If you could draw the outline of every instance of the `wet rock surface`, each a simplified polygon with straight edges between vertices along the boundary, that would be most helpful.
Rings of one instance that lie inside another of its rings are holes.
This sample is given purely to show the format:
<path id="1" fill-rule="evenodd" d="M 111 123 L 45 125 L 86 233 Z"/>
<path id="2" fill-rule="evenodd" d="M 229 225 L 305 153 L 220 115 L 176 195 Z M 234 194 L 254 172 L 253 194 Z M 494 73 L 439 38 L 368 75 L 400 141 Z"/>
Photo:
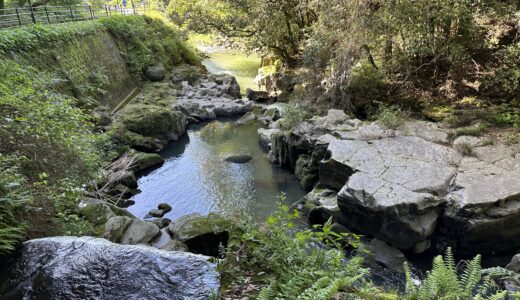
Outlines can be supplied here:
<path id="1" fill-rule="evenodd" d="M 439 250 L 452 245 L 459 253 L 468 254 L 506 251 L 520 247 L 520 145 L 507 146 L 499 142 L 492 144 L 484 143 L 482 138 L 461 136 L 451 142 L 449 138 L 450 130 L 433 123 L 422 121 L 409 121 L 395 130 L 389 129 L 376 122 L 364 123 L 337 110 L 330 110 L 326 116 L 313 118 L 297 125 L 291 131 L 284 131 L 276 126 L 276 122 L 270 122 L 269 128 L 259 130 L 260 141 L 269 151 L 269 158 L 275 163 L 294 169 L 302 185 L 309 190 L 316 186 L 337 191 L 336 203 L 340 211 L 336 221 L 354 230 L 377 238 L 397 248 L 411 250 L 417 253 L 424 252 L 432 246 Z M 315 200 L 312 204 L 316 213 L 325 211 Z M 471 155 L 461 150 L 461 145 L 471 145 Z"/>
<path id="2" fill-rule="evenodd" d="M 103 239 L 87 237 L 54 237 L 27 241 L 11 263 L 4 270 L 0 282 L 6 282 L 0 288 L 0 299 L 154 299 L 163 299 L 206 300 L 220 289 L 219 276 L 215 264 L 208 261 L 208 257 L 182 252 L 168 252 L 145 246 L 118 245 Z"/>

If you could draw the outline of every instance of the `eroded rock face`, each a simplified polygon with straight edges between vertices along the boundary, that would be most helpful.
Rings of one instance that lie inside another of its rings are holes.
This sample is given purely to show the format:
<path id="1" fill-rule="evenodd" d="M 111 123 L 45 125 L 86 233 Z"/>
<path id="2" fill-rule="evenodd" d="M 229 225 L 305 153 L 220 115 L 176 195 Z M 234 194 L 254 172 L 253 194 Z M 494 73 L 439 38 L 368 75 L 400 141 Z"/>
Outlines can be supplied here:
<path id="1" fill-rule="evenodd" d="M 261 143 L 270 150 L 269 157 L 275 163 L 294 168 L 297 176 L 306 188 L 311 188 L 308 178 L 318 177 L 317 187 L 338 191 L 337 202 L 341 212 L 335 221 L 355 230 L 382 240 L 394 247 L 411 250 L 417 253 L 424 252 L 432 245 L 441 250 L 447 246 L 453 246 L 460 254 L 469 254 L 511 250 L 520 246 L 520 146 L 507 146 L 498 142 L 491 145 L 476 137 L 459 137 L 453 142 L 449 140 L 449 131 L 433 123 L 421 121 L 409 121 L 395 131 L 376 123 L 366 123 L 350 118 L 341 111 L 330 110 L 325 117 L 316 117 L 300 124 L 288 132 L 276 127 L 272 122 L 269 129 L 259 129 Z M 314 203 L 315 212 L 323 212 Z"/>
<path id="2" fill-rule="evenodd" d="M 179 89 L 177 100 L 174 107 L 197 121 L 214 119 L 220 116 L 233 116 L 243 114 L 251 110 L 253 106 L 253 102 L 248 100 L 241 100 L 240 88 L 234 77 L 227 75 L 200 75 L 198 80 L 194 82 L 182 81 L 180 91 Z"/>
<path id="3" fill-rule="evenodd" d="M 145 246 L 118 245 L 103 239 L 87 237 L 55 237 L 26 241 L 11 265 L 6 267 L 0 277 L 1 281 L 6 283 L 0 287 L 0 299 L 79 299 L 83 300 L 96 299 L 167 299 L 204 300 L 209 299 L 211 294 L 217 293 L 220 287 L 219 276 L 215 264 L 208 261 L 208 257 L 181 252 L 168 252 Z"/>
<path id="4" fill-rule="evenodd" d="M 190 252 L 218 257 L 220 255 L 219 251 L 220 246 L 227 246 L 231 230 L 233 230 L 234 226 L 232 222 L 215 213 L 211 213 L 207 216 L 202 216 L 198 214 L 192 214 L 184 216 L 176 220 L 169 225 L 168 229 L 174 239 L 186 245 Z"/>

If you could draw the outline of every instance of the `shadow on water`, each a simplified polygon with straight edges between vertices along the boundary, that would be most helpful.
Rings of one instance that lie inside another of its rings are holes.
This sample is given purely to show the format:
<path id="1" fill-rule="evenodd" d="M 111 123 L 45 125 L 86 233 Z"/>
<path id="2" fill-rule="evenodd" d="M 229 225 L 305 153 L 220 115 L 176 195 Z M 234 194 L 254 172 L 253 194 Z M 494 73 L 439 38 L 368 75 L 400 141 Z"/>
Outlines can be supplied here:
<path id="1" fill-rule="evenodd" d="M 287 194 L 287 205 L 303 197 L 305 193 L 300 187 L 295 176 L 288 171 L 273 165 L 268 161 L 266 153 L 260 146 L 256 130 L 261 126 L 255 123 L 243 125 L 237 125 L 234 120 L 226 119 L 191 126 L 184 137 L 168 146 L 161 154 L 167 160 L 163 166 L 139 178 L 139 187 L 142 192 L 134 197 L 136 204 L 128 209 L 137 216 L 143 217 L 160 203 L 169 203 L 174 209 L 164 217 L 175 219 L 187 214 L 194 213 L 206 214 L 210 212 L 219 212 L 225 214 L 250 213 L 258 222 L 264 219 L 278 207 L 278 201 L 281 191 Z M 236 164 L 225 162 L 224 158 L 239 154 L 246 154 L 254 157 L 248 164 Z"/>

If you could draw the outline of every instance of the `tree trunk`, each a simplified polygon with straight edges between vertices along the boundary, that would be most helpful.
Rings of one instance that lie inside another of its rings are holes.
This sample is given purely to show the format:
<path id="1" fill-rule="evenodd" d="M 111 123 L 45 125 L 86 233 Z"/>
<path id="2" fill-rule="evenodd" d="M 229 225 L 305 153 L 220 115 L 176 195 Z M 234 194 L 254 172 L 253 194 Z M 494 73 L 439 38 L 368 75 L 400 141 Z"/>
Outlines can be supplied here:
<path id="1" fill-rule="evenodd" d="M 4 10 L 3 10 L 5 7 L 5 0 L 0 0 L 0 15 L 4 15 Z"/>

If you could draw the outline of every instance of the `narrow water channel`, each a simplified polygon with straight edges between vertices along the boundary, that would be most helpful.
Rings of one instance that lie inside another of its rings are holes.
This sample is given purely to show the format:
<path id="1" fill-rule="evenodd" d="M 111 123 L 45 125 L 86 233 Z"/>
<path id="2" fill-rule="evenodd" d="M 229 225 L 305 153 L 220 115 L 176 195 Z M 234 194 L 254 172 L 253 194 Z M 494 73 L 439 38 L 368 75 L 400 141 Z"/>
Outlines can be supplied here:
<path id="1" fill-rule="evenodd" d="M 223 119 L 191 126 L 185 136 L 180 140 L 173 143 L 160 154 L 167 160 L 164 165 L 139 179 L 139 189 L 143 192 L 133 197 L 135 204 L 128 209 L 138 217 L 144 217 L 160 203 L 167 203 L 174 207 L 172 211 L 164 216 L 173 220 L 190 213 L 199 213 L 203 215 L 213 212 L 219 212 L 224 214 L 249 213 L 256 221 L 261 221 L 277 208 L 281 192 L 287 193 L 286 203 L 290 204 L 304 196 L 304 192 L 300 187 L 295 176 L 288 171 L 273 165 L 268 161 L 266 153 L 259 144 L 257 130 L 261 125 L 257 123 L 238 125 L 234 119 Z M 239 81 L 253 84 L 254 73 L 251 68 L 258 68 L 259 61 L 240 54 L 232 55 L 228 52 L 221 55 L 213 53 L 210 59 L 204 62 L 209 71 L 218 73 L 226 72 L 239 77 Z M 223 161 L 227 156 L 246 154 L 254 158 L 247 164 L 234 164 Z M 216 61 L 211 60 L 216 57 Z"/>

